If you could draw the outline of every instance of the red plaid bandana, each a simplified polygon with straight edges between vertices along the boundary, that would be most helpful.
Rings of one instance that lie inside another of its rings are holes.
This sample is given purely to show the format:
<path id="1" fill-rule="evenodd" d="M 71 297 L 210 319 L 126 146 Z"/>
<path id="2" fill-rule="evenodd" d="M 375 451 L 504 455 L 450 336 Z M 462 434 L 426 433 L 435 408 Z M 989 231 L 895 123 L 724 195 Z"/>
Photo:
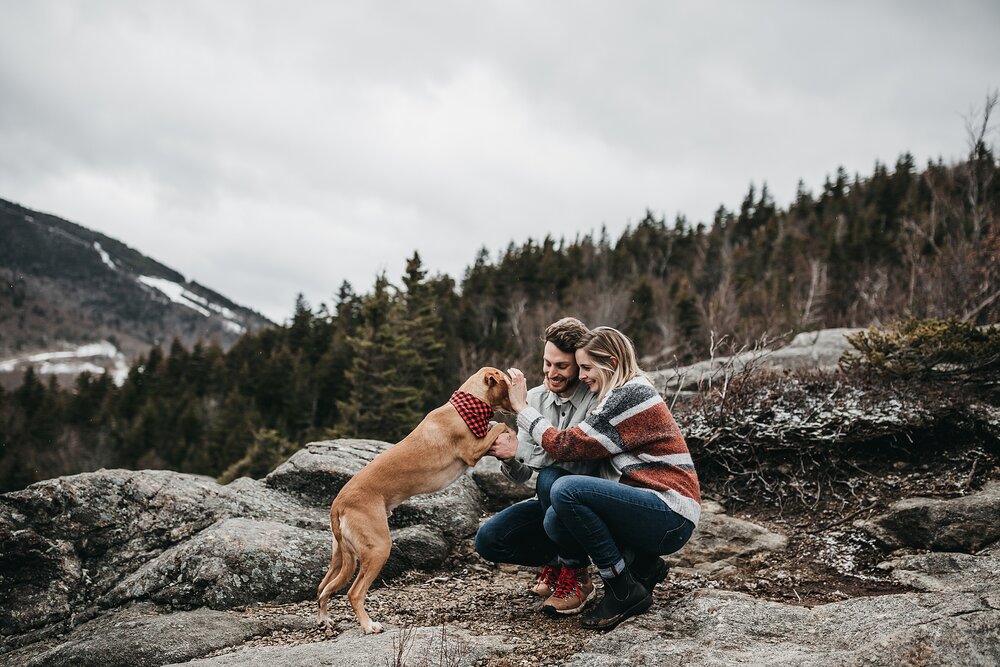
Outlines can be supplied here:
<path id="1" fill-rule="evenodd" d="M 494 413 L 494 409 L 486 402 L 470 394 L 460 391 L 455 391 L 448 402 L 453 405 L 474 435 L 478 438 L 482 438 L 486 436 L 489 426 L 488 422 Z"/>

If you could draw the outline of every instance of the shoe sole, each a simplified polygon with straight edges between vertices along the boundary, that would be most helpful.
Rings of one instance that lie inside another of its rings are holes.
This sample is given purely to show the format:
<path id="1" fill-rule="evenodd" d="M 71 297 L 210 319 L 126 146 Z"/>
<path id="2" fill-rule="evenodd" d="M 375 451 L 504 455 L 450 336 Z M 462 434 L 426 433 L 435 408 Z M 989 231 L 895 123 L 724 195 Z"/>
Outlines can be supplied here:
<path id="1" fill-rule="evenodd" d="M 609 631 L 617 627 L 620 623 L 649 609 L 653 602 L 652 596 L 648 594 L 643 599 L 613 618 L 607 620 L 603 623 L 593 623 L 581 622 L 582 627 L 590 630 Z"/>
<path id="2" fill-rule="evenodd" d="M 542 606 L 542 611 L 550 616 L 556 617 L 566 615 L 575 615 L 581 613 L 589 602 L 597 595 L 596 585 L 585 600 L 576 608 L 565 610 L 561 610 L 549 605 Z"/>

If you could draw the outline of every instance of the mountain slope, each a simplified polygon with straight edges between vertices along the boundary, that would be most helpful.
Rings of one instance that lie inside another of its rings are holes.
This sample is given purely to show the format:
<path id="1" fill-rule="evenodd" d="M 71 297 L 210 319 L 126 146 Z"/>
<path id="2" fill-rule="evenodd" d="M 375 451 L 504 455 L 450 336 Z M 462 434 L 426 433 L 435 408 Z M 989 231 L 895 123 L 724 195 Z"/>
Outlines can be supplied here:
<path id="1" fill-rule="evenodd" d="M 72 373 L 75 366 L 65 364 L 69 359 L 88 360 L 102 368 L 121 367 L 125 359 L 133 359 L 154 344 L 169 343 L 176 337 L 189 346 L 200 340 L 213 340 L 226 349 L 245 332 L 272 325 L 266 318 L 197 283 L 187 281 L 182 274 L 116 240 L 63 219 L 0 199 L 0 374 L 21 374 L 25 366 L 61 359 L 62 365 L 44 367 L 41 372 Z"/>

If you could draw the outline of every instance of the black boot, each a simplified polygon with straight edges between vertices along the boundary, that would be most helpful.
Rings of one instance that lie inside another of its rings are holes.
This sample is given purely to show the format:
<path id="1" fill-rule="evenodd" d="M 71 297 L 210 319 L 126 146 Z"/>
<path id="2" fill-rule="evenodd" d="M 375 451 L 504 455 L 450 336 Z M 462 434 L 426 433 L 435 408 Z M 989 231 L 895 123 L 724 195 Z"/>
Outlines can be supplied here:
<path id="1" fill-rule="evenodd" d="M 610 630 L 629 617 L 642 613 L 652 605 L 652 596 L 646 588 L 636 580 L 630 571 L 626 568 L 619 576 L 604 580 L 604 595 L 596 608 L 584 615 L 581 621 L 581 626 L 587 629 L 602 630 Z"/>
<path id="2" fill-rule="evenodd" d="M 663 559 L 654 554 L 642 553 L 634 550 L 630 547 L 622 548 L 622 553 L 626 567 L 631 570 L 636 580 L 640 583 L 652 594 L 656 585 L 665 580 L 667 576 L 669 568 Z"/>

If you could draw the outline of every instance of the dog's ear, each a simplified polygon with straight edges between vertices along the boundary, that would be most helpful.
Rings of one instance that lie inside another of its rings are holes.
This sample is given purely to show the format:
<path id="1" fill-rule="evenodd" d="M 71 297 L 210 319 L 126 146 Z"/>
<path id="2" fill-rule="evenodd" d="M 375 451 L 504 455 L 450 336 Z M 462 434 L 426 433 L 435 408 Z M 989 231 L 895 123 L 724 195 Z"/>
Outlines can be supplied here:
<path id="1" fill-rule="evenodd" d="M 484 379 L 487 386 L 492 387 L 500 384 L 504 384 L 504 378 L 502 372 L 495 368 L 487 371 Z"/>

